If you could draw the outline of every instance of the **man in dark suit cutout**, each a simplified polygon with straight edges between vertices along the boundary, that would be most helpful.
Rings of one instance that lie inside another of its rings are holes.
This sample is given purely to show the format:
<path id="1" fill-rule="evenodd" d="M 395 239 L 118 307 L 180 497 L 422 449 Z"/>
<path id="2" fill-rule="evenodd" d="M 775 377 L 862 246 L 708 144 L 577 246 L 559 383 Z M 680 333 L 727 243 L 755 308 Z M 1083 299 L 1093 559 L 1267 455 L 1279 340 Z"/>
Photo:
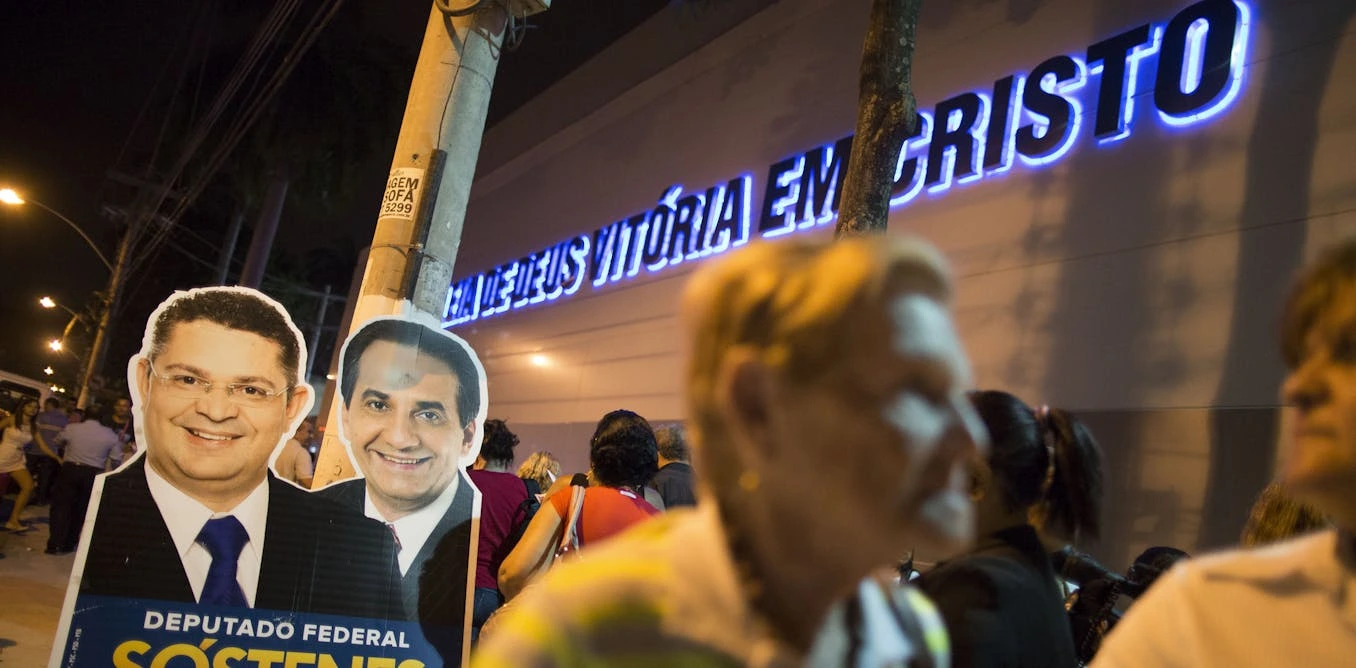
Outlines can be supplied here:
<path id="1" fill-rule="evenodd" d="M 409 618 L 420 622 L 426 638 L 450 666 L 459 664 L 466 627 L 470 566 L 475 563 L 472 542 L 472 512 L 475 490 L 463 472 L 479 451 L 476 432 L 482 404 L 482 373 L 467 347 L 459 341 L 414 321 L 381 318 L 367 323 L 345 345 L 340 372 L 343 435 L 354 461 L 365 477 L 327 487 L 319 493 L 387 524 L 397 541 L 405 607 Z"/>
<path id="2" fill-rule="evenodd" d="M 134 361 L 133 374 L 146 453 L 123 470 L 104 478 L 91 540 L 83 567 L 79 593 L 375 618 L 402 619 L 398 585 L 394 571 L 394 543 L 383 526 L 277 479 L 267 468 L 270 456 L 309 405 L 311 387 L 299 382 L 301 338 L 280 307 L 253 291 L 215 288 L 177 294 L 152 316 L 149 347 Z M 227 522 L 242 540 L 237 558 L 222 577 L 206 526 Z"/>

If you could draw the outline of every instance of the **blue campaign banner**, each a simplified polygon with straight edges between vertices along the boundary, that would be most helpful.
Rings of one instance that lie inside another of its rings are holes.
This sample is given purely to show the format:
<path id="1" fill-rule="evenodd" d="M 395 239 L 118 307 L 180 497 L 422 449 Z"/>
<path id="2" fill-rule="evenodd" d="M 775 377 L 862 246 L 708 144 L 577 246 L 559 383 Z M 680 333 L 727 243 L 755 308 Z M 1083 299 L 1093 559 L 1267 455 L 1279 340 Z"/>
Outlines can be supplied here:
<path id="1" fill-rule="evenodd" d="M 79 595 L 64 642 L 61 667 L 94 666 L 120 668 L 414 668 L 431 668 L 444 665 L 436 650 L 425 642 L 419 623 L 411 622 L 241 608 L 208 606 L 119 597 Z"/>

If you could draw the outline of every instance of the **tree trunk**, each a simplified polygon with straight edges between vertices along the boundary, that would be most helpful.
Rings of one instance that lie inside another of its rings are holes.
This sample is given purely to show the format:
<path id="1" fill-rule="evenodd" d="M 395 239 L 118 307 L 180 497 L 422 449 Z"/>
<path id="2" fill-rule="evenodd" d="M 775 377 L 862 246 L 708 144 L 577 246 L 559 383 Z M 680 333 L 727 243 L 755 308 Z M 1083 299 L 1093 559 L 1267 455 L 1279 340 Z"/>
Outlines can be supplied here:
<path id="1" fill-rule="evenodd" d="M 874 0 L 862 56 L 857 123 L 850 157 L 844 182 L 835 237 L 872 233 L 884 233 L 888 220 L 890 193 L 904 139 L 915 129 L 917 122 L 916 103 L 910 82 L 912 57 L 915 48 L 917 19 L 922 0 Z"/>

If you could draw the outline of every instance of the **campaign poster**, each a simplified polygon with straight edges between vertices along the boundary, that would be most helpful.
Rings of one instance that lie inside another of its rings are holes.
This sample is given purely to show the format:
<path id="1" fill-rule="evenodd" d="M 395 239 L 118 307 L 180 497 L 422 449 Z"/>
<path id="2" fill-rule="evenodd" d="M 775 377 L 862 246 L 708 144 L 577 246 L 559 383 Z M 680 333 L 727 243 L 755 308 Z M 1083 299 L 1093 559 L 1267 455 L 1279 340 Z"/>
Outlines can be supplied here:
<path id="1" fill-rule="evenodd" d="M 316 401 L 305 376 L 307 356 L 302 336 L 282 306 L 254 289 L 217 287 L 175 292 L 148 319 L 141 350 L 128 363 L 138 453 L 113 471 L 96 477 L 49 666 L 307 666 L 345 668 L 413 668 L 457 664 L 462 654 L 448 655 L 436 643 L 454 634 L 422 622 L 401 569 L 402 552 L 391 526 L 324 493 L 312 493 L 276 475 L 269 465 Z M 431 462 L 417 447 L 395 458 L 395 465 L 411 471 Z"/>
<path id="2" fill-rule="evenodd" d="M 357 477 L 331 484 L 315 493 L 387 524 L 399 547 L 399 569 L 406 610 L 447 666 L 460 665 L 468 659 L 481 498 L 466 472 L 480 453 L 488 401 L 486 373 L 475 351 L 462 339 L 441 329 L 438 321 L 403 302 L 400 315 L 375 317 L 354 328 L 341 349 L 336 398 L 339 433 Z"/>

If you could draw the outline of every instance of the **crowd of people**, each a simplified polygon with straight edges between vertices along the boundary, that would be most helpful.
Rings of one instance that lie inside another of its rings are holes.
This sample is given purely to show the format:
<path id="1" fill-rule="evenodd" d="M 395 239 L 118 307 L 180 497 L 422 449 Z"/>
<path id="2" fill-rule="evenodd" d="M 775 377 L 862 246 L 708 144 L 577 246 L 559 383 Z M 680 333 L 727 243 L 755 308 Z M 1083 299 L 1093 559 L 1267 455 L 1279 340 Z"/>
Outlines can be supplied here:
<path id="1" fill-rule="evenodd" d="M 74 550 L 82 529 L 85 512 L 98 474 L 117 467 L 122 461 L 136 452 L 130 400 L 124 397 L 114 400 L 108 408 L 95 403 L 83 409 L 55 397 L 46 397 L 40 409 L 38 399 L 24 397 L 0 421 L 0 495 L 12 486 L 18 489 L 4 528 L 8 532 L 25 533 L 33 528 L 22 516 L 29 506 L 50 506 L 50 535 L 45 552 L 50 555 L 68 554 Z"/>

